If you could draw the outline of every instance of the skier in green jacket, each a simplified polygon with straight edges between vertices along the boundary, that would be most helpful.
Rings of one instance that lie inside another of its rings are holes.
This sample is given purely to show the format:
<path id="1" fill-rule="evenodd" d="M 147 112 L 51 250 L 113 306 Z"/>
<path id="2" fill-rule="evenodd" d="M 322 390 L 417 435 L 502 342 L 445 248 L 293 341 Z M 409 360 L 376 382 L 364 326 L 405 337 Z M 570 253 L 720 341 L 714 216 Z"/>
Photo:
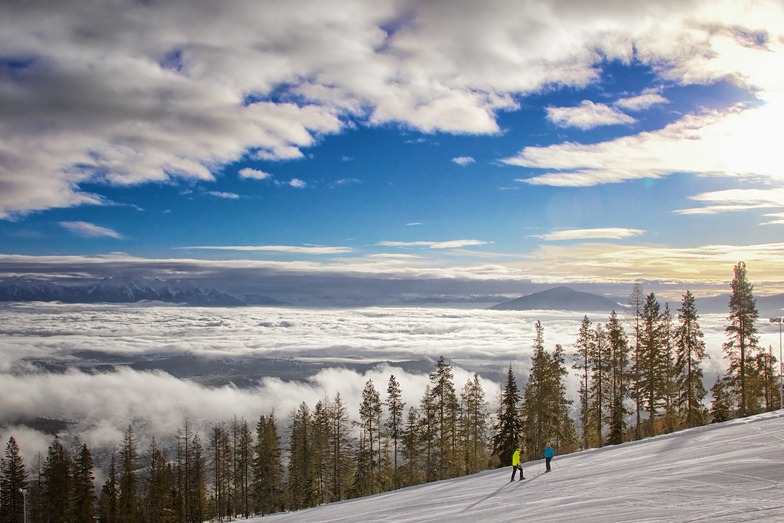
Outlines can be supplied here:
<path id="1" fill-rule="evenodd" d="M 521 463 L 521 448 L 519 445 L 514 452 L 512 458 L 512 462 L 513 470 L 511 478 L 511 481 L 514 481 L 517 470 L 519 469 L 520 473 L 519 481 L 525 479 L 523 475 L 523 469 Z"/>

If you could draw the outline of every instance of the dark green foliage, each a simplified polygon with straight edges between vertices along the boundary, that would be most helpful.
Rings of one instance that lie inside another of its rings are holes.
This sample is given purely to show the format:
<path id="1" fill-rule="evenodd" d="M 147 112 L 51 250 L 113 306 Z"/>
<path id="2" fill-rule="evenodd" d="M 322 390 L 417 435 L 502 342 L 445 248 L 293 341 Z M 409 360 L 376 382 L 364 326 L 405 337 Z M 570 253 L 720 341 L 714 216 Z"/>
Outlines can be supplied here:
<path id="1" fill-rule="evenodd" d="M 45 516 L 48 523 L 67 523 L 71 508 L 70 499 L 70 472 L 72 465 L 71 458 L 57 435 L 54 439 L 49 447 L 42 471 L 43 479 L 43 496 Z"/>
<path id="2" fill-rule="evenodd" d="M 274 414 L 270 412 L 269 416 L 261 415 L 256 427 L 257 440 L 254 452 L 253 463 L 253 477 L 252 490 L 255 509 L 259 514 L 264 515 L 282 511 L 285 506 L 285 499 L 284 495 L 282 453 L 280 439 Z"/>
<path id="3" fill-rule="evenodd" d="M 702 361 L 707 357 L 705 344 L 700 326 L 694 296 L 688 290 L 683 296 L 678 318 L 679 322 L 675 332 L 675 344 L 676 348 L 675 363 L 675 371 L 678 394 L 678 408 L 682 424 L 686 428 L 700 426 L 705 424 L 705 410 L 703 403 L 706 393 L 703 383 Z"/>
<path id="4" fill-rule="evenodd" d="M 393 444 L 393 484 L 394 488 L 400 488 L 400 480 L 398 466 L 398 449 L 403 430 L 403 416 L 405 404 L 402 400 L 402 392 L 398 383 L 394 375 L 390 375 L 387 390 L 387 399 L 385 403 L 387 407 L 388 415 L 386 425 L 387 433 Z"/>
<path id="5" fill-rule="evenodd" d="M 522 442 L 523 429 L 519 411 L 521 396 L 511 365 L 508 370 L 506 383 L 501 392 L 500 406 L 492 442 L 493 452 L 500 460 L 499 466 L 510 466 L 513 452 Z"/>
<path id="6" fill-rule="evenodd" d="M 10 436 L 4 454 L 0 462 L 0 523 L 22 523 L 24 519 L 24 498 L 27 485 L 27 476 L 19 448 L 15 439 Z"/>
<path id="7" fill-rule="evenodd" d="M 96 500 L 94 482 L 94 468 L 93 459 L 90 451 L 85 443 L 80 448 L 74 464 L 72 499 L 72 521 L 78 522 L 85 521 L 93 521 L 96 515 L 95 504 Z"/>
<path id="8" fill-rule="evenodd" d="M 729 319 L 731 323 L 725 329 L 728 339 L 723 345 L 723 349 L 730 362 L 727 374 L 736 391 L 735 392 L 738 399 L 738 415 L 743 416 L 755 413 L 760 410 L 761 387 L 756 379 L 755 368 L 753 361 L 759 349 L 757 332 L 755 321 L 759 318 L 753 293 L 753 287 L 747 278 L 745 262 L 739 262 L 734 268 L 734 277 L 731 283 L 731 294 L 729 304 Z"/>

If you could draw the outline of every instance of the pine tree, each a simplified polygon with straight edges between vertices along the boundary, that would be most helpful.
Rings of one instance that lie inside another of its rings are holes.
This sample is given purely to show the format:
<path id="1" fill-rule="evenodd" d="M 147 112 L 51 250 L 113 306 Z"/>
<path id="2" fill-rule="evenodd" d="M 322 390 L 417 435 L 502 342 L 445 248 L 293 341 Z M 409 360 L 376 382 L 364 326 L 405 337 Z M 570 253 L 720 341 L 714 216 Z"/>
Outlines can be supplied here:
<path id="1" fill-rule="evenodd" d="M 512 368 L 510 364 L 505 385 L 501 392 L 500 405 L 497 422 L 494 427 L 495 431 L 492 440 L 493 454 L 499 458 L 499 466 L 511 465 L 512 455 L 517 447 L 522 441 L 522 424 L 519 412 L 521 397 Z"/>
<path id="2" fill-rule="evenodd" d="M 56 436 L 48 449 L 46 460 L 43 467 L 43 495 L 45 507 L 45 517 L 48 523 L 67 523 L 70 511 L 71 467 L 71 457 L 63 446 L 58 436 Z"/>
<path id="3" fill-rule="evenodd" d="M 629 412 L 625 405 L 625 401 L 628 395 L 628 388 L 627 383 L 629 359 L 629 349 L 628 340 L 624 329 L 615 311 L 612 312 L 606 326 L 607 340 L 610 357 L 609 396 L 609 412 L 607 418 L 608 427 L 607 444 L 619 444 L 623 442 L 626 431 L 626 417 Z"/>
<path id="4" fill-rule="evenodd" d="M 632 395 L 635 402 L 635 413 L 636 417 L 635 430 L 635 439 L 639 440 L 641 437 L 641 416 L 643 396 L 643 391 L 638 387 L 642 382 L 642 378 L 640 374 L 640 369 L 636 363 L 641 359 L 640 353 L 641 319 L 643 307 L 645 302 L 645 298 L 642 285 L 635 282 L 629 297 L 629 308 L 630 312 L 633 316 L 632 320 L 634 325 L 633 330 L 634 330 L 635 340 L 633 354 L 633 360 L 634 364 L 631 370 Z"/>
<path id="5" fill-rule="evenodd" d="M 136 472 L 137 471 L 138 449 L 136 438 L 133 432 L 132 426 L 128 425 L 123 441 L 121 468 L 119 486 L 119 495 L 118 499 L 120 520 L 123 523 L 134 523 L 140 520 L 137 487 L 138 480 Z"/>
<path id="6" fill-rule="evenodd" d="M 288 480 L 289 508 L 293 510 L 315 506 L 318 500 L 317 495 L 315 468 L 312 455 L 313 435 L 313 421 L 311 411 L 304 401 L 292 417 L 289 451 L 290 456 Z"/>
<path id="7" fill-rule="evenodd" d="M 676 331 L 673 321 L 673 317 L 668 304 L 666 302 L 662 316 L 662 322 L 661 326 L 663 338 L 662 361 L 662 369 L 663 381 L 662 381 L 664 404 L 663 429 L 665 433 L 670 433 L 676 430 L 678 426 L 678 415 L 677 411 L 678 401 L 678 390 L 676 380 L 675 357 L 675 349 L 674 342 Z"/>
<path id="8" fill-rule="evenodd" d="M 418 436 L 422 453 L 421 464 L 424 474 L 424 481 L 429 482 L 437 480 L 439 476 L 439 465 L 437 449 L 438 429 L 438 408 L 434 401 L 434 396 L 432 392 L 430 384 L 427 384 L 421 399 L 419 409 L 419 421 Z"/>
<path id="9" fill-rule="evenodd" d="M 471 474 L 477 472 L 485 468 L 487 460 L 486 450 L 488 445 L 487 436 L 487 425 L 488 409 L 483 389 L 478 374 L 474 373 L 473 379 L 466 383 L 461 393 L 461 398 L 464 440 L 463 446 L 464 450 L 464 474 Z"/>
<path id="10" fill-rule="evenodd" d="M 120 521 L 118 497 L 119 491 L 116 464 L 116 456 L 112 454 L 107 478 L 102 488 L 99 500 L 99 520 L 103 523 L 117 523 Z"/>
<path id="11" fill-rule="evenodd" d="M 610 409 L 611 391 L 611 382 L 612 374 L 611 369 L 610 346 L 607 334 L 603 325 L 599 323 L 594 330 L 588 347 L 590 373 L 589 377 L 588 402 L 589 406 L 587 424 L 588 434 L 587 441 L 589 445 L 601 447 L 604 443 L 605 426 Z"/>
<path id="12" fill-rule="evenodd" d="M 190 447 L 189 460 L 187 467 L 189 478 L 187 482 L 189 490 L 186 493 L 187 503 L 190 508 L 189 517 L 186 523 L 202 523 L 206 518 L 206 500 L 207 482 L 206 459 L 200 437 L 198 433 L 194 433 Z"/>
<path id="13" fill-rule="evenodd" d="M 424 479 L 422 461 L 420 428 L 422 425 L 420 418 L 418 409 L 412 405 L 408 410 L 405 424 L 402 434 L 402 455 L 404 463 L 402 467 L 402 486 L 409 486 L 421 483 Z"/>
<path id="14" fill-rule="evenodd" d="M 403 426 L 403 416 L 405 404 L 402 400 L 402 392 L 399 384 L 394 375 L 390 375 L 387 390 L 387 397 L 385 404 L 387 408 L 388 414 L 386 425 L 387 432 L 393 444 L 392 452 L 393 460 L 393 487 L 396 489 L 400 487 L 399 468 L 398 463 L 399 447 Z"/>
<path id="15" fill-rule="evenodd" d="M 368 379 L 363 390 L 359 413 L 360 443 L 357 455 L 357 481 L 354 491 L 360 495 L 374 494 L 380 492 L 380 467 L 381 461 L 380 456 L 381 446 L 380 437 L 382 406 L 380 395 L 372 381 Z"/>
<path id="16" fill-rule="evenodd" d="M 430 374 L 432 402 L 436 412 L 436 425 L 435 429 L 436 445 L 436 456 L 437 470 L 436 479 L 445 479 L 456 474 L 453 457 L 457 454 L 457 443 L 458 403 L 453 378 L 452 368 L 445 360 L 442 355 L 436 364 L 436 370 Z"/>
<path id="17" fill-rule="evenodd" d="M 209 448 L 211 453 L 213 501 L 217 518 L 220 522 L 224 521 L 224 517 L 231 518 L 230 495 L 230 487 L 232 476 L 232 457 L 228 430 L 223 422 L 213 425 L 210 436 Z"/>
<path id="18" fill-rule="evenodd" d="M 314 409 L 313 417 L 314 427 L 314 436 L 312 453 L 313 455 L 317 485 L 317 493 L 318 503 L 321 504 L 331 501 L 328 486 L 329 483 L 328 474 L 330 470 L 329 455 L 329 441 L 331 429 L 330 417 L 328 401 L 325 399 L 318 401 Z"/>
<path id="19" fill-rule="evenodd" d="M 697 313 L 695 299 L 691 292 L 687 290 L 683 297 L 678 317 L 679 321 L 675 334 L 676 355 L 675 360 L 676 383 L 678 391 L 679 410 L 681 414 L 683 426 L 687 428 L 705 425 L 705 409 L 702 403 L 707 393 L 703 384 L 703 371 L 701 365 L 703 360 L 708 357 Z"/>
<path id="20" fill-rule="evenodd" d="M 733 418 L 735 410 L 735 401 L 733 395 L 733 388 L 728 377 L 719 377 L 711 389 L 713 399 L 710 412 L 711 416 L 711 423 L 727 421 Z"/>
<path id="21" fill-rule="evenodd" d="M 753 293 L 753 287 L 747 278 L 745 262 L 739 262 L 734 268 L 734 277 L 731 283 L 731 294 L 729 304 L 730 311 L 729 316 L 731 324 L 724 329 L 729 339 L 723 344 L 723 350 L 730 362 L 730 366 L 727 373 L 736 389 L 738 400 L 738 415 L 745 416 L 754 413 L 759 410 L 759 389 L 749 386 L 754 384 L 752 374 L 753 368 L 750 364 L 759 349 L 757 345 L 758 339 L 755 321 L 759 318 Z"/>
<path id="22" fill-rule="evenodd" d="M 643 404 L 648 410 L 648 428 L 647 435 L 656 435 L 656 415 L 664 402 L 667 390 L 667 377 L 669 365 L 665 349 L 667 334 L 664 330 L 663 326 L 661 309 L 654 293 L 648 293 L 642 312 L 642 329 L 640 339 L 640 348 L 636 362 L 638 381 L 636 388 L 641 394 Z"/>
<path id="23" fill-rule="evenodd" d="M 273 412 L 267 417 L 261 415 L 256 426 L 257 442 L 254 450 L 253 465 L 253 479 L 252 488 L 255 510 L 263 516 L 284 510 L 284 495 L 282 454 L 280 438 Z"/>
<path id="24" fill-rule="evenodd" d="M 340 500 L 345 499 L 349 491 L 353 471 L 354 455 L 354 443 L 351 431 L 352 423 L 346 407 L 338 392 L 329 408 L 330 419 L 329 442 L 329 459 L 330 469 L 329 482 L 331 486 L 330 496 L 332 500 Z"/>
<path id="25" fill-rule="evenodd" d="M 21 523 L 26 520 L 24 511 L 25 507 L 24 498 L 27 486 L 27 476 L 20 450 L 14 437 L 9 437 L 5 452 L 0 463 L 0 520 L 4 523 Z"/>
<path id="26" fill-rule="evenodd" d="M 93 521 L 96 515 L 95 506 L 96 500 L 94 482 L 95 478 L 94 473 L 94 465 L 92 456 L 90 451 L 86 444 L 83 444 L 79 450 L 77 457 L 74 464 L 72 506 L 72 521 Z"/>
<path id="27" fill-rule="evenodd" d="M 175 523 L 171 492 L 174 488 L 172 471 L 162 450 L 158 445 L 154 436 L 151 441 L 149 455 L 149 465 L 145 490 L 144 513 L 145 520 L 150 522 Z"/>
<path id="28" fill-rule="evenodd" d="M 233 484 L 235 514 L 238 513 L 247 517 L 251 512 L 251 494 L 250 487 L 252 478 L 251 473 L 253 454 L 253 436 L 247 420 L 243 418 L 238 419 L 235 416 L 233 426 L 234 471 Z"/>
<path id="29" fill-rule="evenodd" d="M 593 334 L 590 322 L 586 314 L 581 323 L 578 338 L 575 343 L 576 353 L 573 359 L 574 362 L 572 368 L 580 371 L 580 385 L 578 393 L 580 400 L 580 414 L 579 418 L 582 440 L 582 447 L 588 448 L 589 414 L 590 410 L 589 397 L 589 378 L 591 371 L 589 360 Z"/>

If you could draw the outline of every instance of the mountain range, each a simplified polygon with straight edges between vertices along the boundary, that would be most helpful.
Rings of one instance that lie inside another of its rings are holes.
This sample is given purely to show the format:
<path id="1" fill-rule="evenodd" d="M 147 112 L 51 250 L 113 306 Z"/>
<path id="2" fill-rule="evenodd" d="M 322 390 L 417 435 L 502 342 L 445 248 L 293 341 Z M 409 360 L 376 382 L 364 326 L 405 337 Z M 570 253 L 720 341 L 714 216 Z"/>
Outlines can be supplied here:
<path id="1" fill-rule="evenodd" d="M 14 278 L 0 283 L 0 302 L 26 302 L 30 301 L 76 303 L 133 303 L 145 301 L 169 303 L 193 306 L 210 306 L 225 307 L 255 305 L 284 305 L 284 303 L 266 296 L 254 294 L 247 294 L 238 297 L 213 288 L 203 288 L 197 287 L 188 282 L 173 280 L 167 281 L 118 278 L 106 278 L 97 283 L 77 285 L 67 285 L 48 282 L 33 281 Z"/>
<path id="2" fill-rule="evenodd" d="M 498 304 L 489 308 L 493 310 L 560 310 L 609 313 L 614 310 L 619 312 L 625 308 L 618 301 L 594 294 L 586 292 L 577 291 L 565 286 L 560 286 L 543 291 L 532 293 L 519 298 Z"/>

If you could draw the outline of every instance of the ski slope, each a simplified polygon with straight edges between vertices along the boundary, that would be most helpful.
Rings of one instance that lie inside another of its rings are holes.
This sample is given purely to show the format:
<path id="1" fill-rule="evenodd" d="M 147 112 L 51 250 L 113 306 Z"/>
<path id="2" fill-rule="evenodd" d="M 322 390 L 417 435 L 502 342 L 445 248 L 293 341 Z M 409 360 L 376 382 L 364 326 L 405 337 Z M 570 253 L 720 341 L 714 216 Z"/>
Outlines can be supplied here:
<path id="1" fill-rule="evenodd" d="M 359 499 L 324 505 L 316 508 L 246 520 L 261 523 L 298 522 L 418 522 L 445 521 L 450 523 L 515 522 L 694 522 L 784 521 L 784 412 L 780 411 L 635 442 L 553 458 L 553 473 L 544 474 L 543 460 L 529 461 L 524 466 L 526 480 L 510 483 L 511 467 L 418 486 Z"/>

